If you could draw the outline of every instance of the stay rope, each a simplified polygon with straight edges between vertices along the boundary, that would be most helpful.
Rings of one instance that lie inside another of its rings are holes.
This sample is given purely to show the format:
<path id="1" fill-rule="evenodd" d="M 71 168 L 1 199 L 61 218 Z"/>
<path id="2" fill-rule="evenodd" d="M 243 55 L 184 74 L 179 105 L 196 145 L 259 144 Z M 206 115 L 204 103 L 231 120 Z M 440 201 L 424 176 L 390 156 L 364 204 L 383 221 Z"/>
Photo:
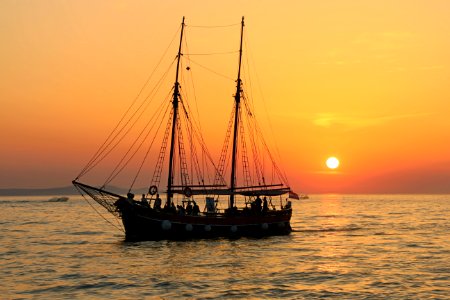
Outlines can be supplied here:
<path id="1" fill-rule="evenodd" d="M 142 144 L 153 128 L 155 126 L 156 122 L 161 114 L 162 108 L 165 102 L 166 101 L 162 101 L 159 107 L 152 116 L 146 124 L 144 128 L 143 128 L 138 136 L 131 145 L 125 154 L 116 166 L 110 175 L 106 180 L 103 186 L 107 185 L 110 182 L 118 175 L 129 162 L 139 148 L 136 151 L 119 171 L 119 172 L 115 174 L 116 171 L 124 160 L 128 154 L 137 142 L 145 130 L 149 125 L 154 118 L 156 117 L 156 119 L 152 126 L 145 137 L 141 143 L 142 146 Z M 136 121 L 133 125 L 126 133 L 122 138 L 123 139 L 128 133 L 136 123 Z M 142 115 L 144 111 L 140 114 Z"/>
<path id="2" fill-rule="evenodd" d="M 113 223 L 109 220 L 95 208 L 92 204 L 85 196 L 83 192 L 77 187 L 76 187 L 79 192 L 82 196 L 84 200 L 88 203 L 95 212 L 108 223 L 117 229 L 125 233 L 125 231 L 123 227 L 119 225 L 121 223 L 119 223 L 117 218 L 115 219 L 118 225 L 117 225 Z"/>
<path id="3" fill-rule="evenodd" d="M 214 25 L 210 26 L 206 25 L 185 25 L 186 27 L 199 28 L 209 29 L 220 28 L 232 27 L 236 26 L 240 26 L 242 24 L 240 23 L 232 23 L 234 24 L 222 25 Z"/>
<path id="4" fill-rule="evenodd" d="M 114 134 L 137 101 L 155 73 L 156 71 L 167 54 L 169 49 L 178 35 L 178 33 L 181 29 L 181 25 L 173 36 L 172 39 L 155 67 L 134 99 L 131 104 L 122 116 L 119 121 L 99 148 L 78 175 L 76 179 L 84 175 L 92 169 L 91 166 L 102 154 L 109 145 L 108 141 L 109 141 L 113 134 Z"/>
<path id="5" fill-rule="evenodd" d="M 191 63 L 195 63 L 193 64 L 197 65 L 202 68 L 214 74 L 227 79 L 230 80 L 235 81 L 235 79 L 228 76 L 220 73 L 211 69 L 193 60 L 188 56 L 190 55 L 185 55 L 187 56 L 183 56 Z"/>
<path id="6" fill-rule="evenodd" d="M 138 170 L 136 175 L 135 176 L 129 189 L 129 193 L 130 192 L 133 187 L 139 175 L 146 160 L 155 141 L 159 131 L 163 123 L 162 120 L 164 120 L 167 113 L 170 105 L 168 105 L 165 112 L 164 111 L 163 117 L 161 121 L 151 142 L 143 159 Z"/>
<path id="7" fill-rule="evenodd" d="M 239 51 L 226 51 L 222 52 L 217 52 L 201 53 L 191 53 L 185 55 L 192 56 L 206 56 L 217 55 L 234 54 L 239 53 Z"/>
<path id="8" fill-rule="evenodd" d="M 122 158 L 117 165 L 103 185 L 104 186 L 110 183 L 113 179 L 117 177 L 129 163 L 134 157 L 147 139 L 147 138 L 156 124 L 159 117 L 161 115 L 162 107 L 165 102 L 162 102 L 160 106 L 141 131 L 130 147 Z M 155 117 L 155 121 L 146 134 L 138 146 L 131 155 L 125 163 L 120 167 L 120 166 L 126 158 L 147 128 L 153 120 Z M 167 107 L 166 110 L 167 113 Z"/>
<path id="9" fill-rule="evenodd" d="M 252 63 L 254 71 L 256 78 L 256 84 L 258 88 L 262 101 L 264 109 L 266 113 L 266 119 L 273 137 L 274 144 L 275 150 L 279 160 L 281 163 L 282 158 L 281 153 L 279 149 L 276 137 L 271 120 L 269 116 L 267 105 L 262 89 L 261 84 L 254 59 L 253 59 L 250 43 L 248 39 L 248 34 L 244 38 L 244 42 L 248 53 L 247 58 L 247 64 L 250 68 L 250 62 Z M 281 170 L 275 165 L 282 178 L 289 187 L 288 178 L 284 170 Z M 274 161 L 273 158 L 269 152 L 272 161 Z M 258 125 L 256 121 L 255 119 L 255 124 Z M 266 144 L 267 152 L 268 150 L 267 146 Z M 253 105 L 253 98 L 252 101 Z"/>
<path id="10" fill-rule="evenodd" d="M 170 66 L 163 75 L 159 81 L 158 84 L 150 93 L 122 127 L 108 143 L 100 153 L 102 156 L 92 163 L 89 167 L 84 173 L 84 174 L 88 172 L 98 165 L 102 161 L 115 149 L 128 134 L 132 130 L 134 126 L 139 120 L 150 104 L 153 98 L 150 98 L 151 94 L 157 92 L 161 86 L 164 79 L 167 75 L 170 68 Z M 120 134 L 123 132 L 128 125 L 133 119 L 139 111 L 141 111 L 137 118 L 133 122 L 122 136 L 116 141 Z M 146 106 L 142 110 L 142 106 L 146 103 Z M 110 145 L 115 141 L 115 143 L 111 148 Z M 146 101 L 149 100 L 151 101 Z"/>

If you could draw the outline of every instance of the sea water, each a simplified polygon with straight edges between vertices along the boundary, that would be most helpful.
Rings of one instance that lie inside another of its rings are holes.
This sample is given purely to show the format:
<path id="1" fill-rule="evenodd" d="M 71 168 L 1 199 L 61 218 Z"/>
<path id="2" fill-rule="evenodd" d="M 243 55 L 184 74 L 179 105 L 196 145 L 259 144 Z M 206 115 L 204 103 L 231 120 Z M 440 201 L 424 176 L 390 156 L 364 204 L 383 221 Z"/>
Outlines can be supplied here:
<path id="1" fill-rule="evenodd" d="M 293 202 L 292 235 L 257 239 L 243 238 L 235 240 L 223 239 L 188 241 L 125 242 L 121 226 L 98 205 L 91 205 L 78 196 L 72 196 L 68 202 L 47 202 L 50 197 L 0 197 L 0 299 L 218 299 L 309 299 L 322 298 L 351 299 L 450 299 L 450 195 L 314 195 L 310 199 Z"/>

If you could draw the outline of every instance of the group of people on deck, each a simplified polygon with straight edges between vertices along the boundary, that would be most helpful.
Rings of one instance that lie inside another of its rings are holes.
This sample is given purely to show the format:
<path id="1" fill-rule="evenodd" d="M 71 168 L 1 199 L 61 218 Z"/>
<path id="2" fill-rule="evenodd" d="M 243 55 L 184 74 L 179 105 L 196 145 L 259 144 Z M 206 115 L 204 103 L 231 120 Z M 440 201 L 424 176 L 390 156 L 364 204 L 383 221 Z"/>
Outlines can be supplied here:
<path id="1" fill-rule="evenodd" d="M 261 200 L 260 196 L 258 195 L 254 201 L 250 203 L 250 208 L 251 212 L 256 213 L 264 213 L 268 211 L 269 210 L 267 198 L 265 197 Z"/>
<path id="2" fill-rule="evenodd" d="M 200 209 L 196 202 L 193 199 L 192 201 L 188 201 L 186 208 L 185 207 L 181 205 L 177 205 L 178 210 L 178 214 L 183 215 L 192 215 L 196 216 L 200 214 Z"/>
<path id="3" fill-rule="evenodd" d="M 197 203 L 193 200 L 186 201 L 187 204 L 185 208 L 183 200 L 183 205 L 175 205 L 172 200 L 169 204 L 167 201 L 162 209 L 162 201 L 158 193 L 156 197 L 153 204 L 153 209 L 159 211 L 170 212 L 175 214 L 184 215 L 191 215 L 196 216 L 200 214 L 200 209 Z M 250 203 L 250 209 L 246 206 L 243 211 L 249 211 L 254 214 L 265 213 L 269 211 L 269 204 L 265 195 L 262 200 L 258 194 L 255 200 Z M 142 194 L 141 203 L 143 206 L 150 207 L 148 200 L 145 196 L 145 194 Z M 131 194 L 127 197 L 132 199 Z"/>
<path id="4" fill-rule="evenodd" d="M 177 205 L 176 207 L 172 200 L 169 204 L 167 201 L 163 208 L 161 208 L 162 202 L 161 198 L 160 198 L 159 194 L 156 194 L 156 197 L 153 204 L 153 209 L 154 209 L 158 211 L 170 212 L 175 214 L 177 213 L 180 215 L 191 215 L 196 216 L 200 214 L 200 209 L 196 202 L 194 200 L 186 202 L 188 203 L 185 208 L 184 205 Z M 144 194 L 142 194 L 141 203 L 143 206 L 150 207 L 150 205 L 147 199 Z"/>

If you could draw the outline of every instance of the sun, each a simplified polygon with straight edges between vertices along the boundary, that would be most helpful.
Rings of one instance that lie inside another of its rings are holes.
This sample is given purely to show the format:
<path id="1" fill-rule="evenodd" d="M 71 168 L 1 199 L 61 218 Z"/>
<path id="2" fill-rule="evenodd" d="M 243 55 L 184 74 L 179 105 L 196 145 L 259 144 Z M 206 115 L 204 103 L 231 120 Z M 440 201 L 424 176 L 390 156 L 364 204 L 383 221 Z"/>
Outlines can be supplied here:
<path id="1" fill-rule="evenodd" d="M 339 160 L 335 157 L 329 157 L 326 162 L 327 167 L 330 169 L 334 169 L 338 168 L 339 164 L 340 164 Z"/>

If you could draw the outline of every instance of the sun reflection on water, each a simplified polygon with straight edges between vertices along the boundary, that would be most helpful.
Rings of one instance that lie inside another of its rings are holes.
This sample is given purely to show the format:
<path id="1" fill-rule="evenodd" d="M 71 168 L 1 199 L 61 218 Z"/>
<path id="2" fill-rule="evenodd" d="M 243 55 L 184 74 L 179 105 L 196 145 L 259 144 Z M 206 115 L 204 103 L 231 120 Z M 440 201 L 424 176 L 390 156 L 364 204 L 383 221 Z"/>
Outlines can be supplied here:
<path id="1" fill-rule="evenodd" d="M 343 195 L 312 195 L 310 199 L 294 202 L 292 225 L 295 231 L 288 236 L 259 239 L 220 239 L 180 242 L 166 241 L 129 243 L 123 242 L 123 235 L 102 219 L 83 201 L 77 200 L 56 204 L 35 200 L 28 202 L 1 202 L 0 216 L 1 220 L 0 252 L 3 286 L 10 287 L 1 294 L 6 298 L 199 298 L 278 298 L 288 299 L 330 297 L 337 298 L 443 298 L 449 293 L 448 284 L 450 245 L 448 239 L 449 222 L 441 212 L 450 210 L 450 198 L 426 197 Z"/>

